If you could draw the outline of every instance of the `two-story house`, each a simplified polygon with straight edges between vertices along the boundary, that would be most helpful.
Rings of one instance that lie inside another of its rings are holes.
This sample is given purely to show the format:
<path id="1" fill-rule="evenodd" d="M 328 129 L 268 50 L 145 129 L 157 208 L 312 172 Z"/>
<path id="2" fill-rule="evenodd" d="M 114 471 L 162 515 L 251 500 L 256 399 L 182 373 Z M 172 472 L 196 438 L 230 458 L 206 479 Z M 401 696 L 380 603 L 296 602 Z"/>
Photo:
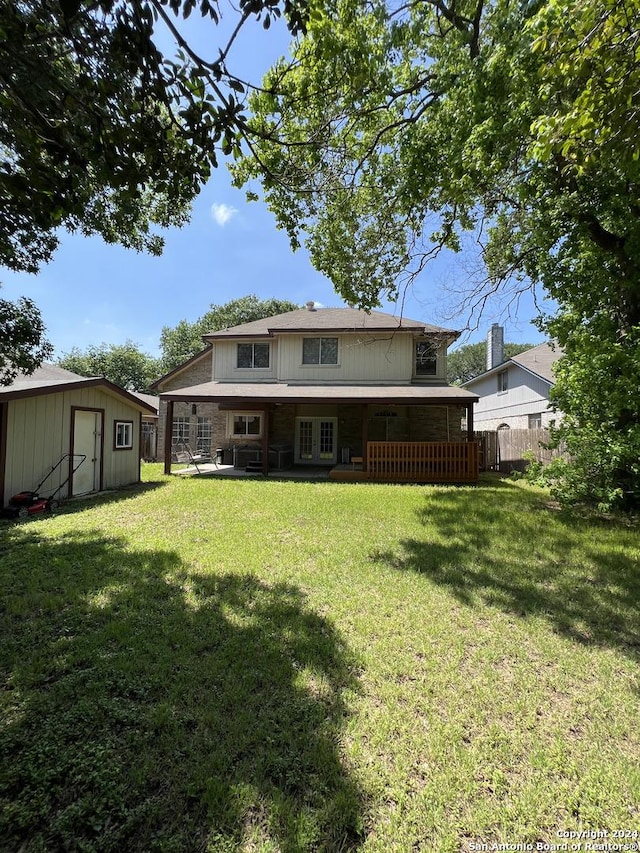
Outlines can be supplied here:
<path id="1" fill-rule="evenodd" d="M 553 366 L 562 355 L 562 350 L 546 342 L 505 360 L 503 354 L 503 328 L 494 324 L 487 336 L 487 370 L 473 379 L 463 383 L 462 387 L 478 395 L 479 401 L 475 409 L 475 429 L 480 430 L 515 429 L 536 429 L 548 427 L 552 422 L 558 423 L 562 416 L 549 407 L 550 390 L 554 382 Z"/>
<path id="2" fill-rule="evenodd" d="M 222 450 L 224 461 L 243 466 L 259 458 L 263 472 L 291 465 L 325 465 L 334 468 L 338 478 L 341 467 L 358 479 L 467 481 L 478 476 L 473 435 L 473 403 L 478 399 L 475 393 L 446 384 L 446 349 L 460 333 L 380 312 L 367 313 L 353 308 L 317 308 L 310 302 L 307 307 L 205 335 L 205 350 L 155 383 L 161 399 L 159 452 L 164 454 L 165 470 L 170 471 L 172 448 L 184 441 L 200 452 Z M 467 430 L 462 434 L 460 424 L 466 414 Z"/>

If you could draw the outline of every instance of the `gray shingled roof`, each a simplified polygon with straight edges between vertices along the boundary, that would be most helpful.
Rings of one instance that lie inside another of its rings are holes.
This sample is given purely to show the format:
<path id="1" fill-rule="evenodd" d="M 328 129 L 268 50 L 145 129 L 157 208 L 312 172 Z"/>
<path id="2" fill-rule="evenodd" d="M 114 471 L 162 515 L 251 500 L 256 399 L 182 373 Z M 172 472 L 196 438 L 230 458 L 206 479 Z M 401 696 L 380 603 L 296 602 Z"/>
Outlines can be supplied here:
<path id="1" fill-rule="evenodd" d="M 311 385 L 276 383 L 254 383 L 208 382 L 203 384 L 174 390 L 161 394 L 161 398 L 185 401 L 201 399 L 215 402 L 226 401 L 252 400 L 256 402 L 333 401 L 352 401 L 380 403 L 390 403 L 401 400 L 410 403 L 442 401 L 463 405 L 479 398 L 475 394 L 455 386 L 441 385 Z"/>
<path id="2" fill-rule="evenodd" d="M 130 393 L 148 405 L 152 407 L 158 412 L 159 404 L 159 399 L 157 396 L 144 393 L 136 391 L 131 391 Z"/>
<path id="3" fill-rule="evenodd" d="M 109 394 L 120 396 L 126 399 L 131 403 L 151 412 L 153 409 L 157 414 L 157 397 L 153 404 L 147 402 L 140 396 L 121 388 L 107 379 L 100 377 L 84 377 L 52 364 L 46 363 L 37 368 L 30 376 L 20 372 L 9 386 L 0 386 L 0 398 L 7 400 L 34 396 L 72 389 L 95 386 L 101 388 Z"/>
<path id="4" fill-rule="evenodd" d="M 532 348 L 512 357 L 511 361 L 538 375 L 547 381 L 553 383 L 555 379 L 552 369 L 553 365 L 563 354 L 562 350 L 557 346 L 553 349 L 549 343 L 544 343 Z"/>
<path id="5" fill-rule="evenodd" d="M 367 312 L 352 308 L 323 308 L 311 309 L 305 308 L 281 314 L 222 330 L 212 332 L 204 336 L 208 340 L 230 337 L 248 337 L 269 336 L 275 333 L 316 332 L 357 332 L 361 331 L 376 332 L 402 331 L 446 335 L 452 343 L 459 336 L 459 332 L 382 312 Z"/>
<path id="6" fill-rule="evenodd" d="M 0 393 L 4 392 L 24 390 L 50 387 L 56 385 L 79 381 L 83 381 L 86 378 L 53 364 L 44 363 L 29 375 L 20 372 L 11 384 L 0 388 Z"/>

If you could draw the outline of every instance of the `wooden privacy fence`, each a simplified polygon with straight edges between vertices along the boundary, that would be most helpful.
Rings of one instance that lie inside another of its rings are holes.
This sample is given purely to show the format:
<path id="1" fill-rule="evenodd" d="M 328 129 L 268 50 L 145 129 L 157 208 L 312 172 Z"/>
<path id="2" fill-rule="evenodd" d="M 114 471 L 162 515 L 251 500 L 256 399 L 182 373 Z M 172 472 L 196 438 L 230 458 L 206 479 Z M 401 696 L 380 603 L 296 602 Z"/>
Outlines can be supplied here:
<path id="1" fill-rule="evenodd" d="M 388 481 L 417 482 L 476 482 L 478 475 L 478 450 L 476 442 L 374 442 L 367 442 L 367 472 L 369 479 Z"/>
<path id="2" fill-rule="evenodd" d="M 477 432 L 475 436 L 480 448 L 480 469 L 485 470 L 498 470 L 505 473 L 515 470 L 524 471 L 528 463 L 528 456 L 532 453 L 534 460 L 547 464 L 553 459 L 563 455 L 562 450 L 549 450 L 542 446 L 548 442 L 550 437 L 549 430 L 544 428 L 532 429 L 505 429 L 494 431 Z"/>

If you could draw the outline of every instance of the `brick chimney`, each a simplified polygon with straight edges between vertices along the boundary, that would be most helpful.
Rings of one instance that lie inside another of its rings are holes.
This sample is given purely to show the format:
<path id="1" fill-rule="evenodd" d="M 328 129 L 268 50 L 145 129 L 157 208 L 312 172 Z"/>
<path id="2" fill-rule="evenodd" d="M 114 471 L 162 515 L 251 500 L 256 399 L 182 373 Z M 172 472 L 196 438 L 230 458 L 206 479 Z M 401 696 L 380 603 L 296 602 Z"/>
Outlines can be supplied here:
<path id="1" fill-rule="evenodd" d="M 504 332 L 503 327 L 494 322 L 489 331 L 487 337 L 486 369 L 489 370 L 504 362 Z"/>

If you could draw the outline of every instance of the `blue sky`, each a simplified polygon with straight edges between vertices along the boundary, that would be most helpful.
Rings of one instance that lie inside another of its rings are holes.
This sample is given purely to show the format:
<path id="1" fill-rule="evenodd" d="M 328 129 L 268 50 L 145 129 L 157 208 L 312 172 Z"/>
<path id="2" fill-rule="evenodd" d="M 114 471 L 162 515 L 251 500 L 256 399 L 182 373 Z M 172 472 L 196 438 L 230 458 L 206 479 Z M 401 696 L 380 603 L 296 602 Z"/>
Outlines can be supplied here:
<path id="1" fill-rule="evenodd" d="M 165 233 L 165 252 L 158 258 L 102 243 L 102 239 L 64 233 L 55 258 L 36 275 L 18 274 L 0 269 L 1 297 L 13 300 L 21 296 L 32 297 L 40 309 L 57 357 L 77 346 L 82 350 L 92 344 L 119 344 L 131 339 L 150 355 L 158 355 L 161 328 L 176 325 L 182 319 L 195 322 L 213 303 L 220 304 L 254 292 L 261 300 L 273 297 L 303 304 L 311 300 L 326 306 L 342 305 L 329 280 L 313 269 L 304 250 L 292 254 L 286 235 L 276 230 L 273 218 L 264 204 L 245 201 L 245 193 L 232 187 L 228 170 L 222 164 L 194 203 L 190 224 Z M 450 316 L 451 288 L 463 286 L 472 258 L 448 256 L 428 267 L 406 297 L 402 312 L 406 317 L 462 330 L 469 320 L 466 314 Z M 272 27 L 268 32 L 255 25 L 236 43 L 231 67 L 245 79 L 259 80 L 273 60 L 287 49 L 288 39 L 283 27 Z M 543 337 L 529 322 L 537 314 L 531 296 L 525 296 L 518 307 L 517 318 L 502 315 L 498 304 L 489 307 L 478 330 L 462 335 L 457 345 L 483 340 L 491 322 L 503 322 L 506 341 L 539 343 Z M 213 58 L 217 51 L 208 47 L 204 38 L 221 35 L 198 20 L 188 22 L 189 41 Z M 400 306 L 384 302 L 382 309 L 399 314 Z M 230 26 L 234 19 L 229 15 L 222 26 Z"/>

